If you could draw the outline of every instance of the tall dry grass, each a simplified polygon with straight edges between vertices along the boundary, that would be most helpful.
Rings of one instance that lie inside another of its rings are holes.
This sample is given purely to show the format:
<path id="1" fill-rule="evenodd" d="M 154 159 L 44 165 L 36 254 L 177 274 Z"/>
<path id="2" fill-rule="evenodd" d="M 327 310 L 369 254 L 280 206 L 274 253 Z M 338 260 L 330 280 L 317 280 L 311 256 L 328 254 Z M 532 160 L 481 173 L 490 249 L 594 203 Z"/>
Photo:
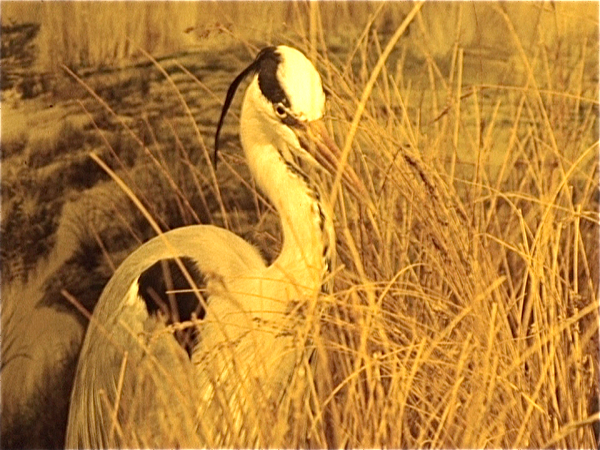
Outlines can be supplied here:
<path id="1" fill-rule="evenodd" d="M 232 446 L 250 445 L 246 438 L 257 430 L 262 442 L 277 447 L 531 447 L 596 448 L 594 428 L 598 423 L 598 186 L 597 77 L 589 63 L 590 55 L 597 54 L 597 42 L 546 42 L 541 38 L 526 48 L 507 13 L 496 5 L 497 33 L 503 33 L 510 58 L 506 63 L 515 76 L 496 83 L 464 82 L 466 55 L 457 38 L 447 66 L 440 67 L 423 41 L 425 63 L 416 79 L 409 56 L 399 58 L 394 69 L 384 63 L 404 31 L 401 24 L 389 41 L 383 43 L 369 24 L 345 62 L 326 56 L 320 10 L 314 10 L 308 32 L 291 43 L 316 56 L 307 41 L 321 49 L 317 62 L 331 93 L 329 125 L 352 165 L 365 181 L 369 195 L 359 200 L 346 194 L 334 195 L 339 265 L 334 273 L 335 292 L 321 300 L 325 311 L 306 324 L 317 363 L 309 384 L 309 400 L 300 384 L 292 390 L 287 403 L 273 410 L 266 408 L 244 417 L 241 433 L 220 441 Z M 206 165 L 194 182 L 204 194 L 219 199 L 221 213 L 214 222 L 235 229 L 236 218 L 229 213 L 210 164 L 209 149 L 198 129 L 198 140 Z M 223 158 L 226 167 L 235 174 L 239 159 L 234 155 Z M 189 425 L 189 418 L 168 430 L 175 434 Z M 116 429 L 125 432 L 136 423 L 120 423 Z M 257 207 L 260 222 L 269 213 Z M 334 194 L 337 182 L 325 179 Z M 224 408 L 224 423 L 233 420 Z M 483 78 L 487 68 L 482 65 L 478 73 Z M 453 35 L 461 33 L 459 20 Z M 426 28 L 417 14 L 416 24 Z"/>
<path id="2" fill-rule="evenodd" d="M 363 57 L 364 77 L 355 78 L 324 61 L 324 70 L 335 93 L 331 123 L 346 148 L 352 139 L 353 161 L 371 187 L 370 198 L 360 202 L 346 197 L 338 209 L 339 251 L 345 266 L 336 276 L 336 294 L 330 299 L 331 309 L 316 342 L 317 352 L 327 362 L 316 375 L 319 420 L 313 427 L 320 445 L 363 447 L 432 447 L 437 448 L 530 447 L 593 448 L 598 444 L 592 426 L 598 423 L 598 183 L 597 80 L 586 59 L 587 51 L 596 52 L 597 42 L 589 48 L 586 41 L 547 47 L 543 40 L 528 54 L 505 10 L 495 8 L 512 55 L 521 70 L 522 85 L 464 85 L 464 50 L 456 44 L 446 76 L 433 58 L 427 58 L 425 92 L 413 89 L 402 73 L 410 69 L 400 64 L 395 75 L 382 68 L 381 76 L 373 75 L 388 48 L 368 31 L 354 52 Z M 571 51 L 580 57 L 573 63 Z M 359 121 L 355 115 L 365 108 Z"/>
<path id="3" fill-rule="evenodd" d="M 2 24 L 33 22 L 41 25 L 37 58 L 38 68 L 44 71 L 56 71 L 62 63 L 72 67 L 118 66 L 143 57 L 138 50 L 140 46 L 156 56 L 199 48 L 223 48 L 230 44 L 232 38 L 242 41 L 279 42 L 283 36 L 315 42 L 317 30 L 324 31 L 328 40 L 337 45 L 360 32 L 367 20 L 373 20 L 380 32 L 392 34 L 413 6 L 407 2 L 381 2 L 367 1 L 310 3 L 270 1 L 252 2 L 225 1 L 177 2 L 162 1 L 144 2 L 74 2 L 14 1 L 2 1 Z M 464 47 L 473 45 L 504 48 L 504 36 L 494 31 L 503 25 L 489 2 L 471 2 L 467 4 L 436 2 L 424 8 L 418 20 L 422 26 L 412 28 L 404 38 L 412 41 L 412 51 L 422 54 L 427 53 L 434 56 L 449 56 L 455 39 Z M 536 45 L 536 36 L 542 35 L 547 42 L 561 36 L 573 37 L 597 23 L 598 9 L 594 2 L 565 2 L 550 4 L 521 2 L 508 4 L 504 7 L 526 48 Z M 455 23 L 462 22 L 460 33 L 455 35 Z"/>
<path id="4" fill-rule="evenodd" d="M 301 34 L 310 27 L 311 22 L 308 3 L 268 1 L 257 4 L 250 2 L 223 1 L 215 2 L 171 2 L 167 1 L 147 2 L 27 2 L 10 1 L 2 3 L 3 24 L 14 22 L 32 22 L 41 24 L 41 33 L 37 42 L 39 47 L 37 63 L 42 70 L 58 70 L 61 63 L 73 67 L 89 67 L 121 65 L 140 57 L 139 46 L 157 56 L 187 50 L 194 47 L 207 47 L 204 43 L 209 37 L 211 48 L 227 45 L 233 35 L 236 39 L 270 41 L 275 39 L 283 33 Z M 323 15 L 322 22 L 335 35 L 343 26 L 355 28 L 354 24 L 375 11 L 378 5 L 370 2 L 358 2 L 354 5 L 340 4 L 321 5 L 331 13 Z M 390 7 L 390 18 L 406 9 Z"/>
<path id="5" fill-rule="evenodd" d="M 554 74 L 534 71 L 532 59 L 520 53 L 528 82 L 518 90 L 509 120 L 510 134 L 504 142 L 494 142 L 502 98 L 484 117 L 481 102 L 482 89 L 474 85 L 463 99 L 461 74 L 462 50 L 456 47 L 449 79 L 442 77 L 435 63 L 430 59 L 430 90 L 437 96 L 437 82 L 444 85 L 438 104 L 449 106 L 440 119 L 441 107 L 414 108 L 421 116 L 411 116 L 411 100 L 420 95 L 385 73 L 370 96 L 384 102 L 381 108 L 368 104 L 355 137 L 356 163 L 373 182 L 371 202 L 377 207 L 369 221 L 365 205 L 344 204 L 354 218 L 340 223 L 347 269 L 340 272 L 332 315 L 319 342 L 330 368 L 317 373 L 329 422 L 322 429 L 336 430 L 332 445 L 415 447 L 596 447 L 592 424 L 598 422 L 597 387 L 598 280 L 597 255 L 597 91 L 581 78 L 582 59 L 574 71 L 580 75 L 568 92 L 552 87 Z M 356 108 L 356 101 L 339 101 L 335 127 L 341 136 L 348 136 L 348 125 Z M 352 100 L 363 88 L 332 70 L 334 86 Z M 470 172 L 456 165 L 461 152 L 477 156 Z M 501 166 L 491 175 L 491 151 L 500 153 Z M 512 47 L 521 47 L 507 22 Z M 366 47 L 365 55 L 378 51 L 379 42 Z M 500 92 L 510 88 L 499 84 L 490 88 Z M 423 153 L 431 155 L 429 163 L 424 163 Z"/>

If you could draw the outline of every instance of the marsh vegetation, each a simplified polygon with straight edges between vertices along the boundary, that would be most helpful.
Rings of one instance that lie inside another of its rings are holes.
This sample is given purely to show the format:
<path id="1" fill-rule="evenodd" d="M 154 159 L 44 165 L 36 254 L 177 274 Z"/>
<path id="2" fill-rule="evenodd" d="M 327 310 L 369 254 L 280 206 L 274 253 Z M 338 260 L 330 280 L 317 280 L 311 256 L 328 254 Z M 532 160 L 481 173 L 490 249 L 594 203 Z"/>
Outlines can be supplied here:
<path id="1" fill-rule="evenodd" d="M 328 126 L 370 193 L 361 199 L 342 193 L 335 203 L 338 257 L 334 293 L 323 298 L 324 314 L 311 323 L 317 363 L 310 402 L 288 406 L 295 419 L 279 413 L 248 418 L 248 426 L 264 429 L 264 440 L 276 447 L 524 447 L 597 448 L 600 417 L 598 402 L 598 4 L 425 4 L 403 33 L 397 33 L 414 4 L 338 3 L 153 4 L 116 4 L 49 2 L 32 7 L 2 2 L 3 28 L 6 15 L 34 25 L 19 30 L 30 38 L 11 48 L 2 29 L 3 79 L 10 69 L 12 84 L 2 90 L 2 442 L 8 447 L 61 447 L 72 373 L 87 320 L 66 298 L 74 298 L 90 312 L 113 270 L 133 249 L 156 234 L 137 207 L 88 154 L 95 153 L 116 172 L 164 230 L 195 223 L 212 223 L 229 229 L 255 244 L 269 261 L 282 245 L 277 218 L 249 179 L 239 144 L 236 118 L 228 121 L 222 135 L 223 155 L 217 171 L 210 162 L 215 126 L 228 83 L 262 45 L 286 43 L 313 57 L 330 92 Z M 6 64 L 7 49 L 22 53 Z M 232 436 L 231 445 L 244 446 L 243 436 Z M 332 179 L 322 180 L 333 191 Z"/>

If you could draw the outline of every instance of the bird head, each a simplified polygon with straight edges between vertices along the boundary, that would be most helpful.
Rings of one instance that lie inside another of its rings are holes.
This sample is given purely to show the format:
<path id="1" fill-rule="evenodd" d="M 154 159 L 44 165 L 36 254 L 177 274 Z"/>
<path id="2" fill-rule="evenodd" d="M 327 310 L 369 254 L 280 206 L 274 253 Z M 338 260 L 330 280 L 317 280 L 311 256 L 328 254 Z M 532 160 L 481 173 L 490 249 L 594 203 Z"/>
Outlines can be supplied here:
<path id="1" fill-rule="evenodd" d="M 219 132 L 237 88 L 244 78 L 251 75 L 252 79 L 246 91 L 242 107 L 241 122 L 241 139 L 248 160 L 256 175 L 257 169 L 266 158 L 281 157 L 289 164 L 297 165 L 299 161 L 306 161 L 312 166 L 321 166 L 331 173 L 336 172 L 341 151 L 329 136 L 322 120 L 325 112 L 326 98 L 320 75 L 314 66 L 301 51 L 287 46 L 281 45 L 276 47 L 267 47 L 260 51 L 253 62 L 237 76 L 229 87 L 217 129 L 215 140 L 215 165 L 217 160 Z M 358 178 L 349 166 L 343 172 L 343 179 L 356 191 L 364 189 Z"/>

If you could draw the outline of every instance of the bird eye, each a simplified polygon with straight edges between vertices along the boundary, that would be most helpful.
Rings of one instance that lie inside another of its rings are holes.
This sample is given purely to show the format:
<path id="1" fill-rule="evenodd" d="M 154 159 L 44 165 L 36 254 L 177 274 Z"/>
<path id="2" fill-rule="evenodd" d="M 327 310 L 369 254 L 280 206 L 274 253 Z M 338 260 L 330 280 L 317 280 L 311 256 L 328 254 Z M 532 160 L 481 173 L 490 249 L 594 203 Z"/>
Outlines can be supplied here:
<path id="1" fill-rule="evenodd" d="M 287 111 L 283 104 L 279 103 L 278 103 L 275 109 L 277 115 L 281 118 L 285 118 L 287 115 Z"/>

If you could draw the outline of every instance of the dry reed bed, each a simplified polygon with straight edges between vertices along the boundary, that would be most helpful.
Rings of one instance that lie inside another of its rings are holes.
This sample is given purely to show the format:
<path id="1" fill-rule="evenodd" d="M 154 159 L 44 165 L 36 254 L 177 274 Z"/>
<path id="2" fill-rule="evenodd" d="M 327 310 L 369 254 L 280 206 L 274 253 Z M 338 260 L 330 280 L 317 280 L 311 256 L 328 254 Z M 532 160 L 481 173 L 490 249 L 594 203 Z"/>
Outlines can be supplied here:
<path id="1" fill-rule="evenodd" d="M 344 214 L 338 213 L 341 261 L 347 266 L 336 276 L 338 290 L 332 301 L 331 315 L 316 347 L 329 363 L 329 369 L 318 372 L 317 383 L 328 422 L 322 429 L 321 440 L 337 446 L 448 447 L 595 447 L 596 439 L 591 425 L 598 422 L 598 272 L 596 243 L 598 235 L 597 87 L 583 72 L 584 58 L 572 70 L 568 92 L 550 88 L 561 85 L 562 60 L 554 60 L 558 67 L 536 70 L 507 17 L 499 7 L 527 80 L 516 99 L 508 140 L 495 145 L 502 162 L 494 180 L 487 164 L 500 102 L 487 117 L 481 117 L 478 87 L 462 98 L 462 50 L 455 46 L 449 80 L 444 78 L 432 58 L 429 62 L 432 93 L 440 82 L 447 97 L 437 100 L 450 108 L 419 108 L 420 117 L 411 117 L 406 99 L 417 96 L 384 72 L 372 96 L 383 102 L 383 107 L 366 106 L 355 141 L 355 166 L 362 168 L 364 177 L 371 182 L 371 197 L 358 203 L 347 197 Z M 334 102 L 334 129 L 346 140 L 366 80 L 353 80 L 328 66 L 332 86 L 345 99 Z M 472 178 L 455 167 L 458 141 L 477 156 Z M 384 54 L 378 41 L 359 44 L 365 54 Z M 421 154 L 423 150 L 442 158 L 425 165 Z M 548 58 L 548 50 L 540 47 L 542 61 Z M 468 127 L 471 120 L 488 127 Z"/>
<path id="2" fill-rule="evenodd" d="M 339 265 L 334 274 L 335 293 L 322 299 L 323 310 L 304 330 L 316 352 L 316 368 L 308 400 L 300 385 L 291 388 L 288 403 L 274 410 L 257 403 L 260 414 L 248 414 L 242 428 L 276 447 L 314 446 L 319 447 L 596 447 L 593 425 L 598 423 L 598 230 L 597 87 L 585 64 L 585 42 L 577 65 L 562 65 L 560 48 L 552 66 L 547 64 L 551 51 L 541 44 L 533 57 L 525 53 L 508 17 L 498 8 L 523 74 L 524 84 L 516 86 L 492 85 L 484 89 L 511 94 L 506 139 L 498 143 L 501 99 L 491 110 L 483 108 L 483 87 L 462 84 L 464 51 L 455 44 L 448 75 L 444 76 L 432 57 L 427 58 L 429 93 L 415 92 L 402 76 L 402 65 L 394 75 L 384 65 L 389 51 L 368 26 L 351 54 L 365 70 L 356 74 L 324 57 L 317 60 L 332 95 L 328 122 L 350 163 L 364 180 L 370 196 L 359 199 L 337 192 L 336 180 L 322 180 L 334 188 Z M 191 172 L 199 196 L 218 200 L 220 213 L 210 220 L 235 230 L 238 219 L 230 215 L 219 186 L 219 176 L 211 167 L 209 145 L 198 129 L 197 137 L 205 165 Z M 181 193 L 165 159 L 161 155 L 153 160 L 181 202 L 177 206 L 195 216 Z M 225 155 L 221 160 L 237 181 L 252 189 L 238 173 L 239 155 Z M 254 193 L 259 226 L 271 216 L 259 193 Z M 229 446 L 247 446 L 246 433 L 222 439 Z M 152 201 L 139 185 L 129 192 L 148 206 Z M 323 48 L 323 31 L 317 27 L 307 40 Z M 476 155 L 470 171 L 461 166 L 459 154 Z M 167 428 L 175 433 L 190 426 L 189 416 Z M 492 150 L 502 155 L 493 171 L 490 163 Z M 561 90 L 566 71 L 571 84 Z M 403 34 L 402 25 L 388 45 Z M 126 169 L 117 174 L 127 181 Z"/>

